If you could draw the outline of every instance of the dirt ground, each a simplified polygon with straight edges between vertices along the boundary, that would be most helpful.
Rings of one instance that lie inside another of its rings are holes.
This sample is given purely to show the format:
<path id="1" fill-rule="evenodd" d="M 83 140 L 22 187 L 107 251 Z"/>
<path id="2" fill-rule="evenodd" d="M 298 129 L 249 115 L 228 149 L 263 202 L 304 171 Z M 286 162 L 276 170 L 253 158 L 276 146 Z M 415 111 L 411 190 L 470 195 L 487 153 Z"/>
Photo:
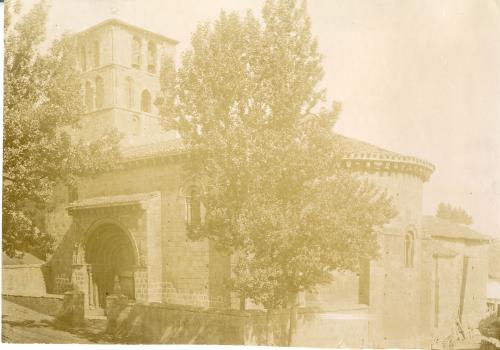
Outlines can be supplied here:
<path id="1" fill-rule="evenodd" d="M 70 343 L 89 344 L 96 343 L 103 344 L 108 343 L 112 340 L 104 333 L 105 327 L 105 320 L 93 320 L 87 321 L 86 327 L 70 327 L 64 326 L 57 322 L 54 317 L 42 314 L 27 308 L 3 299 L 2 304 L 2 342 L 9 343 Z"/>

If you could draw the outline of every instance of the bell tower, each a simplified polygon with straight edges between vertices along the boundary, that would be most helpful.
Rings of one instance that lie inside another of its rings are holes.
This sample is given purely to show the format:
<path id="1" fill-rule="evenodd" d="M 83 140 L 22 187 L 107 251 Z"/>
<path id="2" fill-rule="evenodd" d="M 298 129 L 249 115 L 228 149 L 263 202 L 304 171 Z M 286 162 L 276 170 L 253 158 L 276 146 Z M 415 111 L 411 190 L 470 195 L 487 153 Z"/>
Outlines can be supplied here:
<path id="1" fill-rule="evenodd" d="M 159 74 L 162 57 L 175 57 L 175 47 L 178 42 L 162 35 L 134 26 L 117 19 L 110 19 L 77 34 L 78 58 L 84 94 L 85 111 L 81 118 L 82 126 L 82 138 L 94 139 L 107 130 L 114 128 L 123 135 L 122 146 L 128 146 L 152 143 L 177 137 L 174 131 L 165 131 L 161 128 L 159 113 L 154 101 L 160 90 Z"/>

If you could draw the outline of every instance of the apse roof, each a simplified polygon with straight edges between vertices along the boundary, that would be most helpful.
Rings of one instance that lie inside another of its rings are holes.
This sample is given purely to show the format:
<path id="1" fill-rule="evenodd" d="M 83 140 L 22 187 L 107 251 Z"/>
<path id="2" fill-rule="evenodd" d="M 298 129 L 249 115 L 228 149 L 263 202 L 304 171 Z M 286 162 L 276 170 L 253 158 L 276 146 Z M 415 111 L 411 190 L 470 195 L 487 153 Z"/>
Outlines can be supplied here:
<path id="1" fill-rule="evenodd" d="M 418 158 L 410 156 L 406 156 L 399 153 L 393 152 L 357 139 L 351 138 L 339 134 L 335 134 L 335 139 L 345 156 L 348 157 L 364 158 L 371 157 L 378 159 L 397 160 L 413 160 Z M 157 155 L 174 154 L 184 151 L 184 148 L 181 139 L 173 139 L 161 142 L 128 147 L 123 150 L 123 155 L 127 158 L 149 157 Z"/>
<path id="2" fill-rule="evenodd" d="M 387 171 L 413 173 L 422 178 L 423 181 L 427 180 L 435 168 L 432 164 L 424 160 L 390 151 L 363 141 L 337 134 L 335 134 L 335 140 L 344 155 L 345 165 L 354 169 L 365 171 Z M 123 154 L 126 162 L 181 154 L 187 152 L 180 139 L 172 139 L 167 141 L 130 147 L 123 150 Z"/>
<path id="3" fill-rule="evenodd" d="M 335 138 L 343 152 L 346 156 L 355 155 L 363 155 L 376 157 L 380 158 L 401 157 L 406 157 L 401 154 L 391 151 L 382 148 L 366 142 L 352 138 L 347 137 L 336 133 Z"/>
<path id="4" fill-rule="evenodd" d="M 441 219 L 434 216 L 423 216 L 422 221 L 422 229 L 424 233 L 432 237 L 438 238 L 451 239 L 465 240 L 472 241 L 490 241 L 491 237 L 480 233 L 472 229 L 465 225 L 454 223 L 447 220 Z"/>

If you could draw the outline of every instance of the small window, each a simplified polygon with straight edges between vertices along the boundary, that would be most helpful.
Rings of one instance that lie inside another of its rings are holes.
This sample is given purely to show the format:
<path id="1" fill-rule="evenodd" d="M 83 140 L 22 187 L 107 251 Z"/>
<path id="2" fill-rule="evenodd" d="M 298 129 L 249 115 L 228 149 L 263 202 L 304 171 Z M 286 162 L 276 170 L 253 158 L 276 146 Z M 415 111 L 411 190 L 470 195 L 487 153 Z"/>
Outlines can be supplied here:
<path id="1" fill-rule="evenodd" d="M 126 80 L 126 87 L 125 85 L 126 92 L 125 90 L 126 95 L 126 99 L 127 107 L 129 108 L 133 108 L 134 106 L 134 83 L 132 79 L 133 78 L 127 77 Z"/>
<path id="2" fill-rule="evenodd" d="M 153 42 L 149 42 L 148 45 L 148 72 L 152 73 L 156 73 L 157 50 L 156 46 L 157 45 Z"/>
<path id="3" fill-rule="evenodd" d="M 86 110 L 87 112 L 91 112 L 93 109 L 93 91 L 91 83 L 87 81 L 85 85 L 85 102 Z"/>
<path id="4" fill-rule="evenodd" d="M 135 115 L 132 118 L 132 131 L 133 135 L 137 136 L 140 135 L 141 127 L 141 121 L 139 116 Z"/>
<path id="5" fill-rule="evenodd" d="M 74 202 L 78 200 L 78 191 L 76 186 L 70 186 L 68 189 L 68 202 L 70 203 Z"/>
<path id="6" fill-rule="evenodd" d="M 201 209 L 200 194 L 198 189 L 194 188 L 189 192 L 189 194 L 186 198 L 186 222 L 190 225 L 199 225 L 201 222 Z"/>
<path id="7" fill-rule="evenodd" d="M 87 70 L 86 57 L 86 50 L 85 46 L 82 46 L 80 49 L 80 64 L 82 71 L 86 71 Z"/>
<path id="8" fill-rule="evenodd" d="M 413 267 L 414 263 L 414 242 L 413 235 L 410 231 L 405 235 L 404 242 L 404 259 L 405 267 L 409 268 Z"/>
<path id="9" fill-rule="evenodd" d="M 144 90 L 141 95 L 141 111 L 149 113 L 151 113 L 151 95 L 148 90 Z"/>
<path id="10" fill-rule="evenodd" d="M 132 43 L 132 67 L 136 68 L 140 68 L 141 64 L 141 56 L 142 44 L 140 38 L 136 37 L 134 37 Z"/>
<path id="11" fill-rule="evenodd" d="M 95 41 L 94 44 L 94 67 L 96 68 L 100 66 L 100 46 L 98 41 Z"/>
<path id="12" fill-rule="evenodd" d="M 95 97 L 95 107 L 98 108 L 102 108 L 104 104 L 104 83 L 102 78 L 100 77 L 96 77 L 95 82 L 95 90 L 96 88 Z"/>

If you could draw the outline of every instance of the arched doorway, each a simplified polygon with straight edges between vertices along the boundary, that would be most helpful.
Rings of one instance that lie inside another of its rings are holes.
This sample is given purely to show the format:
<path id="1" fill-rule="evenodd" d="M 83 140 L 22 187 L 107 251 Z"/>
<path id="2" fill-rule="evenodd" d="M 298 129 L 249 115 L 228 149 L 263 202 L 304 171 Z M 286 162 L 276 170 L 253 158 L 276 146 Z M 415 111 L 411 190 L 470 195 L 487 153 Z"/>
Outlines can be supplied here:
<path id="1" fill-rule="evenodd" d="M 106 308 L 106 296 L 112 294 L 118 290 L 130 299 L 135 299 L 134 288 L 134 267 L 137 263 L 136 258 L 136 251 L 132 240 L 126 232 L 122 228 L 115 224 L 109 223 L 103 223 L 91 232 L 86 242 L 85 249 L 85 259 L 89 267 L 89 307 L 93 309 Z"/>

